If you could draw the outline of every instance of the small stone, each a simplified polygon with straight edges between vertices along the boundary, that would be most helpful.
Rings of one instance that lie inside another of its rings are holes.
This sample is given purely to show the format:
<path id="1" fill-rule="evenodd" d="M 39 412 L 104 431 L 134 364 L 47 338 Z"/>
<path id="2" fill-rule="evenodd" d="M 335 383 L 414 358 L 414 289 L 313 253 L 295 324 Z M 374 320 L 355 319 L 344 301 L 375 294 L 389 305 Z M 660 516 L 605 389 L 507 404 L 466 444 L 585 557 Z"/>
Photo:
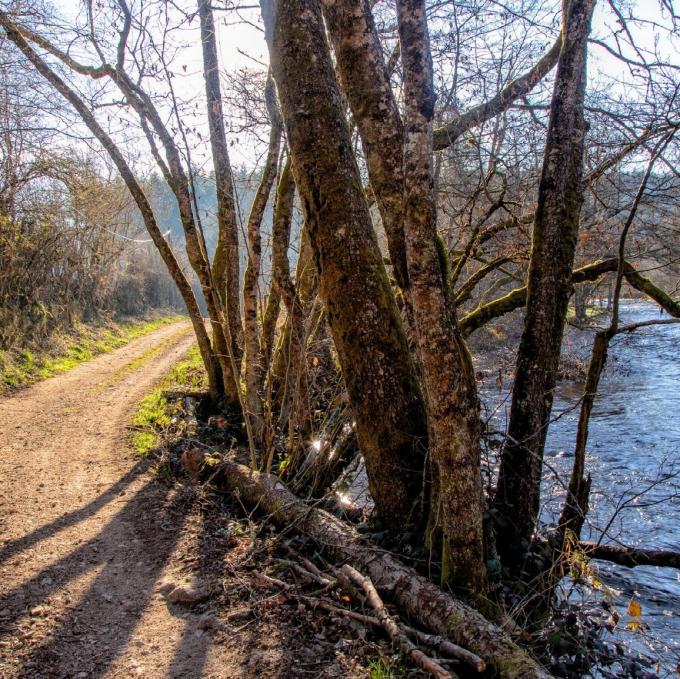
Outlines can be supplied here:
<path id="1" fill-rule="evenodd" d="M 222 624 L 216 616 L 210 613 L 207 613 L 200 617 L 197 623 L 197 628 L 200 630 L 214 630 L 222 628 Z"/>
<path id="2" fill-rule="evenodd" d="M 177 583 L 171 580 L 165 579 L 160 581 L 156 587 L 156 591 L 160 594 L 165 595 L 169 594 L 171 591 L 177 587 Z"/>
<path id="3" fill-rule="evenodd" d="M 189 587 L 179 586 L 172 590 L 167 596 L 167 600 L 171 603 L 185 605 L 192 605 L 200 603 L 208 599 L 210 595 L 208 588 L 204 586 L 197 587 L 187 586 Z"/>
<path id="4" fill-rule="evenodd" d="M 336 650 L 341 651 L 350 651 L 352 647 L 352 640 L 340 639 L 334 646 Z"/>

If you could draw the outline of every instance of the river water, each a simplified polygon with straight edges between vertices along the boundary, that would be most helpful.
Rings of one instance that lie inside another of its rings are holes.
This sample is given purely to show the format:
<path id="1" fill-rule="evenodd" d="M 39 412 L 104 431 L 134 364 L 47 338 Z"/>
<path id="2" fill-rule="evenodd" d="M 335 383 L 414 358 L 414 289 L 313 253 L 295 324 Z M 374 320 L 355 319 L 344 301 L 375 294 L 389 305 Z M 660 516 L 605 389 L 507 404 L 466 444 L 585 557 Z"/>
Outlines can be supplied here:
<path id="1" fill-rule="evenodd" d="M 592 475 L 591 508 L 582 538 L 649 548 L 680 550 L 680 376 L 680 325 L 659 325 L 618 336 L 614 339 L 593 412 L 587 449 L 587 469 Z M 642 620 L 648 627 L 644 632 L 626 633 L 626 643 L 661 658 L 666 669 L 677 668 L 680 661 L 680 574 L 677 570 L 648 567 L 627 568 L 596 561 L 601 581 L 612 590 L 623 628 L 630 619 L 625 615 L 628 604 L 632 598 L 642 605 Z M 544 521 L 553 525 L 564 498 L 564 486 L 568 481 L 573 460 L 573 451 L 583 385 L 564 381 L 558 386 L 547 441 L 542 492 Z M 488 384 L 481 389 L 494 429 L 504 432 L 509 408 L 508 391 Z M 625 302 L 622 306 L 622 323 L 660 318 L 659 307 L 641 302 Z"/>

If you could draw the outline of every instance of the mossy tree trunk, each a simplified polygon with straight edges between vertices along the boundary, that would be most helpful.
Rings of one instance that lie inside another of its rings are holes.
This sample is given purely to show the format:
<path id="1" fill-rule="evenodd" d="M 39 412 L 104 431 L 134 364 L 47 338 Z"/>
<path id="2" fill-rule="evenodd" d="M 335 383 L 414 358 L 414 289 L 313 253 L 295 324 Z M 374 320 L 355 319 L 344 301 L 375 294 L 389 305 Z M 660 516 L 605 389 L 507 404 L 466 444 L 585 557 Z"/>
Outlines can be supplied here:
<path id="1" fill-rule="evenodd" d="M 383 57 L 382 49 L 376 29 L 368 0 L 345 0 L 341 2 L 323 0 L 323 11 L 336 57 L 336 67 L 362 141 L 371 185 L 380 211 L 395 279 L 404 291 L 408 286 L 408 282 L 403 223 L 403 126 Z"/>
<path id="2" fill-rule="evenodd" d="M 241 359 L 241 321 L 239 299 L 239 284 L 238 223 L 233 189 L 233 180 L 224 125 L 218 59 L 213 15 L 209 0 L 198 0 L 205 86 L 210 137 L 216 188 L 218 237 L 212 264 L 212 276 L 221 307 L 228 325 L 231 342 L 230 349 L 234 364 L 239 367 Z M 225 392 L 229 403 L 234 406 L 239 402 L 237 390 L 239 374 L 231 369 L 231 361 L 223 361 L 229 365 L 229 374 L 225 376 Z M 229 353 L 226 332 L 215 332 L 215 351 L 226 357 Z"/>
<path id="3" fill-rule="evenodd" d="M 504 523 L 497 533 L 498 548 L 506 564 L 511 567 L 518 565 L 534 534 L 539 510 L 541 476 L 544 447 L 551 410 L 569 298 L 572 292 L 572 270 L 579 226 L 579 219 L 583 196 L 583 157 L 586 129 L 583 108 L 586 79 L 587 44 L 595 0 L 572 0 L 565 3 L 562 34 L 563 40 L 552 100 L 548 132 L 533 231 L 528 283 L 526 318 L 518 355 L 507 441 L 503 450 L 495 506 Z"/>
<path id="4" fill-rule="evenodd" d="M 443 546 L 442 579 L 453 587 L 474 592 L 482 590 L 484 581 L 483 542 L 483 501 L 480 464 L 480 423 L 479 402 L 471 359 L 461 335 L 452 306 L 448 300 L 446 274 L 442 269 L 438 248 L 432 155 L 432 125 L 435 97 L 425 4 L 424 0 L 399 0 L 397 6 L 404 81 L 405 116 L 404 135 L 404 159 L 405 199 L 404 226 L 410 290 L 416 324 L 417 344 L 427 398 L 427 411 L 430 435 L 429 450 L 435 469 L 436 486 L 431 511 L 431 529 L 441 529 Z"/>
<path id="5" fill-rule="evenodd" d="M 313 0 L 263 0 L 262 4 L 272 68 L 278 89 L 292 160 L 293 171 L 300 196 L 319 277 L 319 289 L 327 315 L 356 422 L 359 443 L 366 462 L 370 490 L 380 518 L 387 525 L 397 529 L 422 517 L 414 516 L 422 490 L 424 458 L 420 443 L 427 437 L 423 402 L 399 313 L 388 279 L 370 218 L 334 72 L 319 5 Z"/>

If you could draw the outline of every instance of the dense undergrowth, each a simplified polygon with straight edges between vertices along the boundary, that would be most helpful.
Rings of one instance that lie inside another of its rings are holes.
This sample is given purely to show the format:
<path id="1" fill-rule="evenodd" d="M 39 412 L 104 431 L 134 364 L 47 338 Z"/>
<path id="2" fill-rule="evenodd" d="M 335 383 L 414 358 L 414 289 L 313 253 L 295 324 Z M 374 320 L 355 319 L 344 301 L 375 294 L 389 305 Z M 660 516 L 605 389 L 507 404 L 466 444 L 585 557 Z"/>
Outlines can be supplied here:
<path id="1" fill-rule="evenodd" d="M 61 330 L 53 332 L 48 339 L 38 345 L 33 344 L 7 351 L 0 351 L 0 393 L 27 386 L 56 374 L 65 372 L 97 355 L 114 350 L 143 335 L 181 319 L 180 314 L 164 315 L 158 313 L 142 318 L 129 318 L 116 321 L 109 319 L 93 324 L 75 324 L 70 330 Z"/>

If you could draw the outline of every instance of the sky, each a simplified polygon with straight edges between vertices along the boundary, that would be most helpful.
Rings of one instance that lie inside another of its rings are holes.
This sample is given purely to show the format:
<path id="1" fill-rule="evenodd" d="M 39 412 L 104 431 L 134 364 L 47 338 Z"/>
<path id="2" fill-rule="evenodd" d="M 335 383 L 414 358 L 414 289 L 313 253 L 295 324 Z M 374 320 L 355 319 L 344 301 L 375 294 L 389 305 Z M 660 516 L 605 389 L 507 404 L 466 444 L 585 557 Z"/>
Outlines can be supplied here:
<path id="1" fill-rule="evenodd" d="M 244 68 L 266 70 L 268 55 L 258 9 L 245 9 L 237 16 L 235 12 L 215 11 L 219 57 L 223 70 L 232 72 Z M 174 83 L 178 98 L 186 103 L 202 100 L 204 86 L 201 65 L 201 51 L 197 16 L 185 31 L 178 36 L 186 45 L 173 65 Z M 631 77 L 628 70 L 620 61 L 600 47 L 593 45 L 590 51 L 590 73 L 593 84 L 613 75 L 625 81 Z M 209 154 L 207 148 L 190 129 L 197 128 L 203 139 L 207 138 L 205 114 L 200 107 L 194 107 L 186 119 L 193 148 L 193 161 L 200 167 L 209 167 Z M 239 135 L 238 140 L 232 136 L 231 159 L 234 166 L 255 166 L 263 149 L 247 135 Z M 624 14 L 648 22 L 662 20 L 658 0 L 617 0 Z M 592 35 L 596 38 L 608 36 L 608 43 L 613 44 L 612 33 L 619 28 L 616 17 L 605 0 L 600 0 L 596 6 Z M 641 47 L 650 49 L 654 47 L 653 32 L 649 23 L 631 24 Z M 53 0 L 53 4 L 66 19 L 73 18 L 80 4 L 77 0 Z M 680 46 L 665 38 L 657 47 L 669 60 L 679 63 Z M 550 6 L 559 6 L 557 0 L 546 0 L 546 16 L 550 16 Z M 195 7 L 193 0 L 179 1 L 179 5 L 191 9 Z M 496 0 L 489 0 L 489 5 L 500 5 Z M 144 0 L 131 0 L 133 6 Z"/>

